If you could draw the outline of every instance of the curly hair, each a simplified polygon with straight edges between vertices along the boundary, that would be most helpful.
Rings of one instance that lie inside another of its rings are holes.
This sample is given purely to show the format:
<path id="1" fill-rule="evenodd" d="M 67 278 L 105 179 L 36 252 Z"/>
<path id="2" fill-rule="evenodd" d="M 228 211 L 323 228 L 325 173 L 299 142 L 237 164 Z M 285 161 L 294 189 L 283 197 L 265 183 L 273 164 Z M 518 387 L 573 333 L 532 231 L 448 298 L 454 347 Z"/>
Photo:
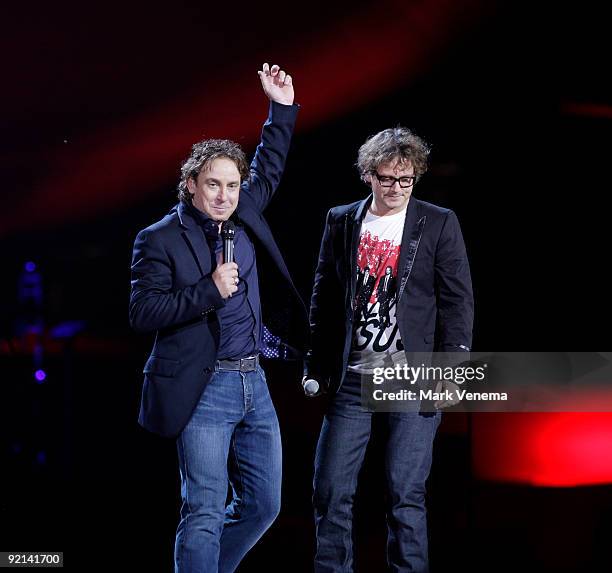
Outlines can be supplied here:
<path id="1" fill-rule="evenodd" d="M 232 141 L 223 139 L 208 139 L 195 143 L 192 147 L 191 154 L 183 163 L 181 167 L 181 175 L 180 180 L 177 186 L 179 200 L 190 204 L 193 196 L 188 190 L 187 181 L 191 178 L 196 180 L 200 172 L 214 160 L 220 158 L 225 158 L 234 162 L 239 172 L 242 181 L 248 180 L 250 176 L 249 164 L 245 154 L 240 145 Z"/>
<path id="2" fill-rule="evenodd" d="M 362 179 L 370 172 L 378 169 L 381 164 L 391 162 L 410 163 L 414 168 L 414 173 L 417 181 L 427 170 L 427 159 L 430 152 L 430 146 L 406 127 L 396 126 L 398 127 L 386 129 L 368 138 L 364 144 L 360 147 L 356 164 Z"/>

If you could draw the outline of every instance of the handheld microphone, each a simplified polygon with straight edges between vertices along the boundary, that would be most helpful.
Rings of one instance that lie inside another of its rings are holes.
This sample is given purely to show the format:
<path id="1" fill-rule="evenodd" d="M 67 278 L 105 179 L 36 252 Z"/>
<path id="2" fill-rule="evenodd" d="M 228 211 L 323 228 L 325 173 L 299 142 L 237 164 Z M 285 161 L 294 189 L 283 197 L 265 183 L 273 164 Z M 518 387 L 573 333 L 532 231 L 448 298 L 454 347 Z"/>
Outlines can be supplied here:
<path id="1" fill-rule="evenodd" d="M 221 235 L 223 242 L 223 262 L 225 263 L 234 262 L 234 241 L 236 229 L 233 221 L 227 220 L 222 223 L 221 230 Z"/>
<path id="2" fill-rule="evenodd" d="M 306 378 L 302 383 L 303 388 L 305 395 L 311 397 L 316 395 L 319 391 L 320 385 L 316 380 L 311 378 Z"/>

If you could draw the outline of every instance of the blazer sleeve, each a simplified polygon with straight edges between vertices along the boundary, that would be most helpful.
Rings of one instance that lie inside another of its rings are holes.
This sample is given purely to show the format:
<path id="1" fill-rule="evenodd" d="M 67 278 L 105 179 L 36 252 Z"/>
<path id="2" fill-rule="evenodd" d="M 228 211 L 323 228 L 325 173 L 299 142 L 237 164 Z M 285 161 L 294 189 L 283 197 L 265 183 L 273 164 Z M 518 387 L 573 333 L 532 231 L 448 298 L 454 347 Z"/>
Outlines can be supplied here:
<path id="1" fill-rule="evenodd" d="M 129 310 L 129 317 L 132 328 L 138 332 L 148 332 L 176 326 L 203 317 L 208 313 L 223 306 L 225 302 L 218 290 L 210 274 L 203 277 L 195 284 L 179 289 L 173 288 L 173 265 L 157 233 L 143 229 L 138 235 L 134 243 L 131 271 L 131 292 Z"/>
<path id="2" fill-rule="evenodd" d="M 257 148 L 250 167 L 251 173 L 250 181 L 244 183 L 242 191 L 248 194 L 254 202 L 257 210 L 261 212 L 265 209 L 275 193 L 283 173 L 293 131 L 299 108 L 298 104 L 286 105 L 271 101 L 268 117 L 262 128 L 261 141 Z"/>
<path id="3" fill-rule="evenodd" d="M 311 337 L 311 347 L 307 354 L 305 362 L 305 374 L 315 378 L 327 385 L 331 362 L 339 338 L 334 333 L 334 326 L 343 325 L 344 321 L 342 316 L 336 316 L 339 310 L 343 310 L 343 291 L 336 273 L 333 251 L 333 217 L 331 209 L 327 217 L 319 254 L 311 300 L 309 318 Z M 341 333 L 340 340 L 344 342 Z"/>
<path id="4" fill-rule="evenodd" d="M 463 351 L 469 351 L 472 343 L 472 336 L 474 304 L 469 263 L 463 238 L 458 219 L 453 211 L 449 211 L 444 222 L 437 246 L 435 257 L 435 273 L 438 313 L 438 326 L 440 330 L 439 349 L 446 352 Z"/>

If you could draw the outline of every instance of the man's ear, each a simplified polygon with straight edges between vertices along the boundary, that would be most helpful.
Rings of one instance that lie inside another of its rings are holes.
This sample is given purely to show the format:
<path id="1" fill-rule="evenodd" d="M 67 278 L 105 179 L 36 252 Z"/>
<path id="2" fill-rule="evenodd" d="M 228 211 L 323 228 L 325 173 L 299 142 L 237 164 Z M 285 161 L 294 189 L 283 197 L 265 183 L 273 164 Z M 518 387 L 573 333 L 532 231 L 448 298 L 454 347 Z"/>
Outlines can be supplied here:
<path id="1" fill-rule="evenodd" d="M 195 181 L 193 177 L 189 177 L 186 182 L 188 191 L 192 194 L 195 194 L 197 186 Z"/>
<path id="2" fill-rule="evenodd" d="M 365 174 L 364 172 L 361 176 L 362 181 L 368 186 L 371 187 L 371 180 L 372 178 L 371 173 L 367 172 Z"/>

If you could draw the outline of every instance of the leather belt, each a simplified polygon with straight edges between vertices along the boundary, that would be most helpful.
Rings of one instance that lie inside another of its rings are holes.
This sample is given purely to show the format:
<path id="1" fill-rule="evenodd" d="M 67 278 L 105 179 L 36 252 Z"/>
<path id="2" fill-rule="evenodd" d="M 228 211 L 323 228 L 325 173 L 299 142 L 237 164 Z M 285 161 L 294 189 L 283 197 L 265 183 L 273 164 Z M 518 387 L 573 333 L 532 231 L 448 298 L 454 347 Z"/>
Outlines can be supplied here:
<path id="1" fill-rule="evenodd" d="M 217 370 L 228 370 L 246 372 L 255 371 L 259 364 L 259 355 L 238 359 L 227 359 L 217 360 L 216 363 Z"/>

